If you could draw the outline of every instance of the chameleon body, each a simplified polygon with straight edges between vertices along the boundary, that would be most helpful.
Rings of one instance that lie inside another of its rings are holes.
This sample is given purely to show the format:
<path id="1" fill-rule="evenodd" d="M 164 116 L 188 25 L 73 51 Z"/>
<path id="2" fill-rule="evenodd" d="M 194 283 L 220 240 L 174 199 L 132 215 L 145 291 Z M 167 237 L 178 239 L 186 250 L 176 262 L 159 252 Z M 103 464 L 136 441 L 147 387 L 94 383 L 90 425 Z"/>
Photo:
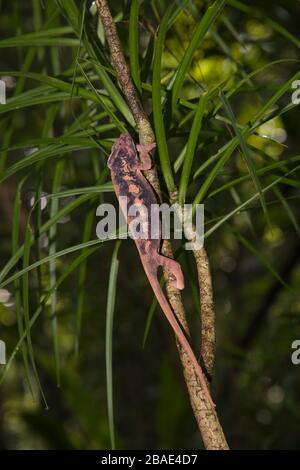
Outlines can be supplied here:
<path id="1" fill-rule="evenodd" d="M 134 217 L 128 215 L 128 211 L 131 206 L 147 208 L 147 213 L 151 215 L 151 204 L 157 204 L 157 199 L 152 187 L 141 172 L 151 168 L 152 164 L 150 153 L 155 146 L 155 144 L 145 146 L 137 145 L 137 148 L 132 138 L 129 134 L 122 134 L 117 140 L 113 147 L 107 164 L 110 170 L 113 184 L 115 192 L 119 200 L 121 209 L 127 220 L 130 229 L 130 224 Z M 173 329 L 177 337 L 179 342 L 185 351 L 193 365 L 208 400 L 213 405 L 212 399 L 202 370 L 187 339 L 178 323 L 174 314 L 160 286 L 157 276 L 157 271 L 160 266 L 167 269 L 175 278 L 172 282 L 173 286 L 179 289 L 184 289 L 184 280 L 180 265 L 174 260 L 166 257 L 160 254 L 161 239 L 160 234 L 155 234 L 151 233 L 151 217 L 148 215 L 147 225 L 148 235 L 145 239 L 141 238 L 134 238 L 146 274 L 150 284 L 161 307 L 166 317 Z M 127 198 L 127 207 L 121 201 L 123 196 Z M 138 158 L 137 151 L 139 152 L 140 159 Z"/>

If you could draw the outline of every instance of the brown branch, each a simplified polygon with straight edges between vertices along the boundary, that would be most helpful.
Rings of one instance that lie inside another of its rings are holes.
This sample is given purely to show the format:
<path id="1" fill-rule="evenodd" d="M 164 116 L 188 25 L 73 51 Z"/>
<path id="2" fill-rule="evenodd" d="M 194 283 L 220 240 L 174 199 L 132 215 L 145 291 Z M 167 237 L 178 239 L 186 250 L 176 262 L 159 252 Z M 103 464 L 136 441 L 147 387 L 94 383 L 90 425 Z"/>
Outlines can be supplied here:
<path id="1" fill-rule="evenodd" d="M 204 445 L 207 450 L 228 450 L 229 448 L 221 425 L 215 408 L 211 407 L 195 373 L 194 368 L 188 356 L 177 341 L 177 346 L 182 364 L 185 381 L 187 386 L 194 415 L 198 425 L 203 441 Z M 169 273 L 166 273 L 168 298 L 178 320 L 189 337 L 190 333 L 182 300 L 180 291 L 171 286 L 169 282 Z M 173 256 L 171 246 L 166 239 L 163 245 L 163 253 L 171 259 Z"/>
<path id="2" fill-rule="evenodd" d="M 113 20 L 108 6 L 106 1 L 97 0 L 96 3 L 105 31 L 106 38 L 110 51 L 113 64 L 116 71 L 118 80 L 121 88 L 130 108 L 140 133 L 143 138 L 142 144 L 154 143 L 155 137 L 146 114 L 142 106 L 135 87 L 132 80 L 129 68 L 122 51 L 122 47 L 117 32 L 115 24 Z"/>
<path id="3" fill-rule="evenodd" d="M 131 110 L 138 128 L 139 134 L 139 139 L 141 144 L 155 143 L 155 136 L 148 118 L 142 106 L 132 80 L 129 69 L 125 59 L 115 25 L 106 0 L 96 0 L 96 4 L 103 24 L 107 41 L 118 80 L 123 93 Z M 187 386 L 193 411 L 206 449 L 224 450 L 229 449 L 215 409 L 211 405 L 202 389 L 193 367 L 187 355 L 177 342 L 177 345 L 182 363 L 184 376 Z M 184 308 L 182 303 L 180 291 L 174 288 L 170 284 L 170 273 L 165 271 L 168 298 L 178 320 L 188 334 L 189 332 Z M 160 185 L 155 166 L 144 174 L 156 192 L 161 200 L 161 192 Z M 169 241 L 165 240 L 163 244 L 162 251 L 164 255 L 173 258 L 172 248 Z M 170 199 L 173 200 L 173 195 L 170 195 Z"/>
<path id="4" fill-rule="evenodd" d="M 201 325 L 201 355 L 206 373 L 211 380 L 213 371 L 215 355 L 215 317 L 213 297 L 213 291 L 210 271 L 209 260 L 205 249 L 203 246 L 202 248 L 193 252 L 197 268 L 199 285 L 200 301 Z"/>

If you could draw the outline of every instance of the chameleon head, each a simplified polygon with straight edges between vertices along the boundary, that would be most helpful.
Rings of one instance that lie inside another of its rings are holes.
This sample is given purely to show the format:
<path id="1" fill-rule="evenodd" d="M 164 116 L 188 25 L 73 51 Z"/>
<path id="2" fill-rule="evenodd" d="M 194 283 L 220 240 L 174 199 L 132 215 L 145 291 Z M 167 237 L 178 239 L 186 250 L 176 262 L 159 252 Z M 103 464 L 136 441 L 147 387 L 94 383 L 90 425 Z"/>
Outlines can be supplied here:
<path id="1" fill-rule="evenodd" d="M 124 133 L 120 135 L 115 144 L 117 146 L 120 148 L 124 148 L 125 147 L 127 148 L 133 145 L 134 147 L 134 143 L 132 138 L 130 134 L 128 133 Z"/>
<path id="2" fill-rule="evenodd" d="M 136 149 L 134 142 L 132 138 L 127 132 L 123 134 L 122 133 L 113 146 L 110 156 L 107 163 L 108 167 L 111 169 L 115 167 L 119 170 L 124 169 L 126 170 L 135 169 L 138 162 L 137 154 Z"/>

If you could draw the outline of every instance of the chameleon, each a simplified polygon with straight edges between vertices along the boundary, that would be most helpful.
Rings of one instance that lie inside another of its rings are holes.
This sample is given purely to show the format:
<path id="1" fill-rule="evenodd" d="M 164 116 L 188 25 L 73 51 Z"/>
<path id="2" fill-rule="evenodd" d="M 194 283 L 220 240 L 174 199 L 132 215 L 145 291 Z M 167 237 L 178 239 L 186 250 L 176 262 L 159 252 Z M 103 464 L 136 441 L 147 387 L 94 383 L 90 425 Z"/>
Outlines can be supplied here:
<path id="1" fill-rule="evenodd" d="M 203 371 L 199 363 L 168 302 L 157 278 L 158 267 L 166 268 L 172 275 L 171 285 L 180 290 L 184 289 L 184 279 L 180 264 L 174 260 L 160 254 L 161 238 L 161 229 L 160 224 L 157 229 L 159 233 L 151 232 L 151 204 L 158 204 L 156 195 L 151 185 L 142 172 L 150 169 L 152 165 L 151 153 L 156 144 L 136 146 L 130 134 L 124 133 L 119 136 L 112 148 L 107 164 L 110 170 L 113 187 L 120 204 L 121 209 L 127 221 L 130 233 L 130 224 L 135 217 L 128 215 L 130 206 L 146 208 L 148 216 L 147 227 L 143 233 L 146 237 L 133 237 L 136 244 L 145 273 L 161 308 L 172 328 L 181 346 L 188 356 L 194 368 L 209 403 L 214 406 Z M 124 203 L 126 198 L 126 206 Z"/>

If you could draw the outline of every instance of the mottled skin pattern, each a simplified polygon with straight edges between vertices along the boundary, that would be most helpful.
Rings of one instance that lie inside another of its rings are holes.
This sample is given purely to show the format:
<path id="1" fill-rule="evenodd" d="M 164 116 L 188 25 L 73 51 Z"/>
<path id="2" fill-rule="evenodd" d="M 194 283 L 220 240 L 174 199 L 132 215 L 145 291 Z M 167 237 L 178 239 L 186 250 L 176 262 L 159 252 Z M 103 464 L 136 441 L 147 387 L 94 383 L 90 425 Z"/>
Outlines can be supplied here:
<path id="1" fill-rule="evenodd" d="M 108 167 L 110 168 L 113 185 L 118 199 L 122 196 L 127 197 L 127 208 L 120 205 L 129 225 L 134 218 L 126 215 L 130 206 L 139 206 L 146 207 L 149 215 L 151 212 L 151 204 L 157 204 L 157 198 L 151 186 L 141 172 L 151 168 L 152 164 L 150 153 L 156 145 L 154 144 L 146 146 L 135 145 L 133 140 L 129 134 L 122 134 L 113 146 L 111 154 L 108 160 Z M 140 238 L 135 240 L 145 272 L 160 305 L 165 315 L 172 327 L 180 343 L 188 355 L 193 365 L 208 399 L 211 404 L 213 404 L 207 384 L 202 370 L 196 358 L 190 345 L 177 321 L 173 312 L 161 288 L 157 278 L 157 271 L 159 266 L 166 268 L 172 273 L 175 279 L 172 281 L 173 285 L 179 289 L 184 289 L 184 280 L 180 265 L 175 261 L 160 254 L 159 252 L 161 244 L 160 227 L 157 228 L 159 234 L 153 238 L 150 237 L 151 221 L 149 216 L 143 232 L 148 235 L 144 239 Z M 137 149 L 139 153 L 140 159 L 138 158 Z"/>

